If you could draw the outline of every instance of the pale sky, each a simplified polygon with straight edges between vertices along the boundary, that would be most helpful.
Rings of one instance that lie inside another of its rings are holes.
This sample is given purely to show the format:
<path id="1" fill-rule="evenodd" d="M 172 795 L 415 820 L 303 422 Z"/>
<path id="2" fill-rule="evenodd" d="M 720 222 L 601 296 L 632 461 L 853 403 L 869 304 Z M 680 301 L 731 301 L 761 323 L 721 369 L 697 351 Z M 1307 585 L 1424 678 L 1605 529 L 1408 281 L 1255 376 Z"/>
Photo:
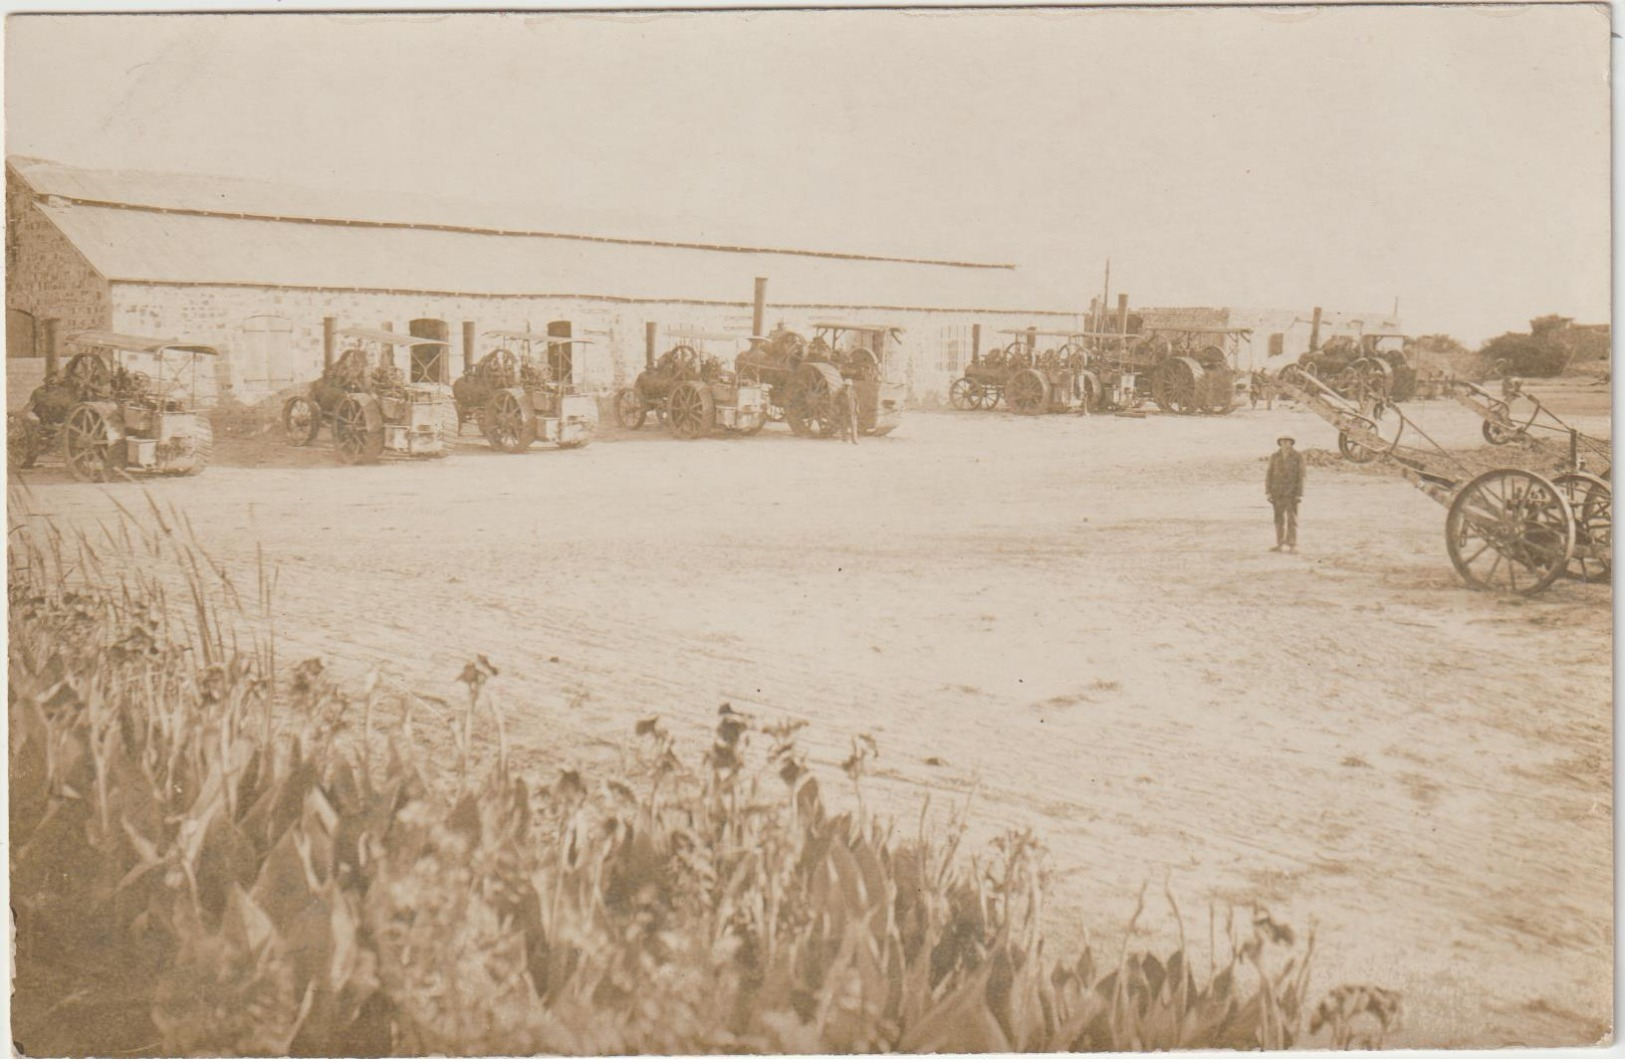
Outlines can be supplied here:
<path id="1" fill-rule="evenodd" d="M 1602 6 L 887 12 L 780 12 L 613 15 L 247 15 L 10 17 L 5 51 L 7 151 L 88 166 L 225 174 L 299 183 L 548 204 L 560 229 L 1020 263 L 1044 302 L 1063 291 L 1085 306 L 1110 255 L 1114 291 L 1127 290 L 1137 305 L 1218 305 L 1399 311 L 1412 332 L 1448 331 L 1471 344 L 1549 312 L 1608 321 L 1610 285 L 1608 17 Z"/>

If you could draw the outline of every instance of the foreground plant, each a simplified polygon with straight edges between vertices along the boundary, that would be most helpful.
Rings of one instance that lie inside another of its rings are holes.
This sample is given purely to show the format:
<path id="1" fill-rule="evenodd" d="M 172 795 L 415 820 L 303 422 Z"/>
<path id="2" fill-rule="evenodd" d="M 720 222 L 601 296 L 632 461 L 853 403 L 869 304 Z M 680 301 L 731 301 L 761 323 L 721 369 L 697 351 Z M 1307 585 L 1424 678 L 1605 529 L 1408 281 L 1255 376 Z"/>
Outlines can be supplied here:
<path id="1" fill-rule="evenodd" d="M 570 771 L 539 788 L 509 769 L 502 720 L 488 693 L 498 669 L 479 657 L 461 675 L 469 698 L 453 725 L 456 771 L 424 773 L 404 697 L 393 713 L 378 681 L 352 695 L 310 660 L 275 684 L 274 654 L 237 651 L 226 591 L 210 592 L 200 564 L 183 610 L 154 582 L 97 576 L 88 545 L 13 535 L 10 663 L 12 887 L 19 934 L 15 1037 L 29 1054 L 477 1055 L 627 1053 L 1136 1050 L 1188 1047 L 1289 1048 L 1301 1042 L 1313 948 L 1261 912 L 1230 933 L 1230 959 L 1196 973 L 1184 945 L 1162 957 L 1128 947 L 1052 965 L 1043 956 L 1044 852 L 1032 834 L 1010 833 L 962 860 L 963 815 L 940 844 L 926 834 L 902 840 L 866 813 L 832 813 L 797 741 L 800 722 L 764 722 L 722 705 L 709 751 L 687 760 L 658 718 L 637 722 L 637 757 L 622 775 L 597 781 Z M 1380 1041 L 1398 1019 L 1398 1000 L 1378 989 L 1342 987 L 1314 1012 L 1339 1047 Z M 878 748 L 860 737 L 844 768 L 857 790 Z M 474 737 L 489 719 L 497 755 L 481 759 Z"/>

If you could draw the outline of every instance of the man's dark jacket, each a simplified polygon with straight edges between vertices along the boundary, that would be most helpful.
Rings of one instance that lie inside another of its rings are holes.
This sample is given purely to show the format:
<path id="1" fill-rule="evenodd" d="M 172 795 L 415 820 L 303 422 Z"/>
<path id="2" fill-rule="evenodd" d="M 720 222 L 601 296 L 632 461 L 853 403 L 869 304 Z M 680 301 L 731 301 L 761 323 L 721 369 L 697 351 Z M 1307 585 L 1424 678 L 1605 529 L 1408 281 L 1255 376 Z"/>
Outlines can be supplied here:
<path id="1" fill-rule="evenodd" d="M 1295 450 L 1285 454 L 1278 450 L 1270 456 L 1266 476 L 1266 495 L 1273 502 L 1294 502 L 1301 499 L 1306 477 L 1306 464 L 1303 454 Z"/>

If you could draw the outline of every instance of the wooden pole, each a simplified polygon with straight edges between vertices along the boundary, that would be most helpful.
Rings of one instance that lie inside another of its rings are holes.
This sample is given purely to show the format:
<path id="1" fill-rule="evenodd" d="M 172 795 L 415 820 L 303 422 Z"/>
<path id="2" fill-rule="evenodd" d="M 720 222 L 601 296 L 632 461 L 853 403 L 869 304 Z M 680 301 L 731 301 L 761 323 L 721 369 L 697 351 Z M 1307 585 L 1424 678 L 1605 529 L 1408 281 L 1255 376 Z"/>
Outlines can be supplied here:
<path id="1" fill-rule="evenodd" d="M 58 361 L 58 338 L 59 318 L 46 318 L 42 322 L 45 355 L 45 371 L 48 377 L 56 372 Z"/>
<path id="2" fill-rule="evenodd" d="M 645 325 L 645 361 L 646 369 L 653 369 L 655 363 L 657 339 L 657 323 L 649 320 Z"/>
<path id="3" fill-rule="evenodd" d="M 474 365 L 475 357 L 475 349 L 477 340 L 476 333 L 476 323 L 472 321 L 463 321 L 462 326 L 463 348 L 463 366 L 465 372 L 471 371 Z"/>
<path id="4" fill-rule="evenodd" d="M 765 303 L 768 278 L 758 276 L 755 280 L 755 287 L 753 309 L 752 336 L 765 336 Z"/>

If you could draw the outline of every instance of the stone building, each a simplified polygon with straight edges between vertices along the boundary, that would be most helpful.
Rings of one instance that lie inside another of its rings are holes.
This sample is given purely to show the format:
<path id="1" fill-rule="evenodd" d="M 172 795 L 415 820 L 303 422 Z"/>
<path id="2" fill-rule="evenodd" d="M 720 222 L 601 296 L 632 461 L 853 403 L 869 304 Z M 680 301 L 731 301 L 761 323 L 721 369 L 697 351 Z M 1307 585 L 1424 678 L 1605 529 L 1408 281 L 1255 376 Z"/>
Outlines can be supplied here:
<path id="1" fill-rule="evenodd" d="M 575 348 L 574 379 L 602 391 L 630 382 L 645 361 L 645 326 L 749 334 L 756 277 L 768 278 L 767 321 L 803 330 L 826 318 L 901 325 L 903 341 L 888 354 L 891 375 L 908 382 L 915 403 L 940 399 L 971 353 L 974 326 L 990 345 L 1000 329 L 1074 329 L 1083 323 L 1079 307 L 1034 305 L 1031 280 L 1014 266 L 643 239 L 568 231 L 544 217 L 499 216 L 485 205 L 323 192 L 249 180 L 84 169 L 16 156 L 7 162 L 7 404 L 17 407 L 41 377 L 47 339 L 89 327 L 210 344 L 220 349 L 213 390 L 217 399 L 254 403 L 320 372 L 324 318 L 452 342 L 449 356 L 430 346 L 412 349 L 411 376 L 450 382 L 491 344 L 483 340 L 464 350 L 464 322 L 477 329 L 524 329 L 591 340 Z"/>

